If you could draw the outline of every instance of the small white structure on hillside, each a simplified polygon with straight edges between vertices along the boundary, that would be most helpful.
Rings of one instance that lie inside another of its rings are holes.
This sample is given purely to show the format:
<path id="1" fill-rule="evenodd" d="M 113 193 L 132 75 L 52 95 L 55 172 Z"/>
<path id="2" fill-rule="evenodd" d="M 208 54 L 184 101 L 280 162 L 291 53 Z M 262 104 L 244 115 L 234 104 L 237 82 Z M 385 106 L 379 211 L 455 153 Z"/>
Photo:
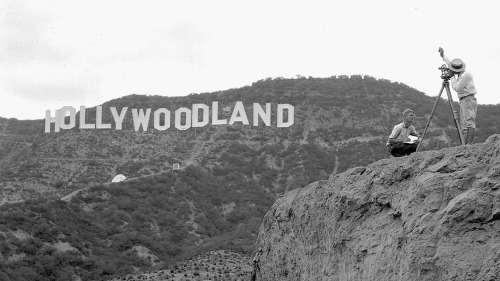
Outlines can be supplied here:
<path id="1" fill-rule="evenodd" d="M 124 175 L 120 174 L 117 175 L 113 178 L 111 182 L 120 182 L 126 179 L 126 177 Z"/>
<path id="2" fill-rule="evenodd" d="M 180 164 L 178 163 L 174 163 L 173 166 L 172 170 L 180 170 Z"/>

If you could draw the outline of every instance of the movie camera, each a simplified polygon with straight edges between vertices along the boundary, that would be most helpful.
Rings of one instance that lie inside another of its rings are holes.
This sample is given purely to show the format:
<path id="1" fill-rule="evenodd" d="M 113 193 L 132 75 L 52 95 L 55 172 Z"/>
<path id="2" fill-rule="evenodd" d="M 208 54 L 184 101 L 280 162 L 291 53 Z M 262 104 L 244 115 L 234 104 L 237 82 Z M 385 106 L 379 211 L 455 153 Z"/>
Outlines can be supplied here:
<path id="1" fill-rule="evenodd" d="M 448 68 L 444 63 L 442 66 L 438 68 L 442 72 L 441 74 L 441 78 L 447 80 L 454 76 L 454 74 L 452 70 Z"/>

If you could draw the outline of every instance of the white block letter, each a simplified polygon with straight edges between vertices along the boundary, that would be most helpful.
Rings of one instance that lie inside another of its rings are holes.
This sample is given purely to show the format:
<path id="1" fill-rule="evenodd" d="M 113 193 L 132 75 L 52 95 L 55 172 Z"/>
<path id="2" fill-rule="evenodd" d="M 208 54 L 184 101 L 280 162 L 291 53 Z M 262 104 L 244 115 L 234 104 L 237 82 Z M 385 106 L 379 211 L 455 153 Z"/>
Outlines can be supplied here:
<path id="1" fill-rule="evenodd" d="M 115 123 L 116 130 L 122 130 L 122 123 L 127 111 L 128 107 L 123 107 L 119 116 L 118 114 L 115 107 L 110 107 Z"/>
<path id="2" fill-rule="evenodd" d="M 95 129 L 95 124 L 87 124 L 86 121 L 86 107 L 84 106 L 80 106 L 80 123 L 79 128 L 82 129 Z"/>
<path id="3" fill-rule="evenodd" d="M 150 108 L 146 109 L 146 113 L 144 113 L 143 109 L 138 110 L 136 109 L 132 109 L 133 120 L 135 131 L 139 131 L 139 130 L 141 126 L 143 127 L 143 131 L 147 131 L 149 123 L 151 109 Z"/>
<path id="4" fill-rule="evenodd" d="M 178 109 L 175 112 L 175 127 L 180 130 L 185 130 L 190 128 L 191 126 L 191 110 L 188 108 L 183 107 Z M 183 112 L 185 115 L 185 123 L 183 126 L 181 123 L 181 118 Z"/>
<path id="5" fill-rule="evenodd" d="M 51 117 L 51 112 L 50 110 L 46 110 L 45 123 L 45 133 L 49 133 L 50 131 L 50 124 L 53 123 L 55 124 L 55 132 L 59 132 L 60 130 L 60 112 L 59 110 L 55 110 L 55 117 Z"/>
<path id="6" fill-rule="evenodd" d="M 249 122 L 246 114 L 245 109 L 242 102 L 241 101 L 237 101 L 234 107 L 229 123 L 231 125 L 235 123 L 236 122 L 241 122 L 245 125 L 249 125 Z"/>
<path id="7" fill-rule="evenodd" d="M 294 108 L 292 105 L 288 104 L 278 104 L 277 109 L 277 127 L 288 127 L 294 124 Z M 288 115 L 287 122 L 285 123 L 283 122 L 284 118 L 284 109 L 288 109 Z"/>
<path id="8" fill-rule="evenodd" d="M 193 104 L 192 107 L 192 127 L 201 127 L 206 126 L 209 122 L 209 109 L 208 105 L 202 104 Z M 199 121 L 199 112 L 200 108 L 202 111 L 202 119 L 203 120 Z"/>
<path id="9" fill-rule="evenodd" d="M 260 116 L 266 126 L 270 126 L 271 124 L 271 105 L 270 103 L 266 103 L 266 110 L 264 111 L 262 107 L 258 103 L 254 103 L 253 106 L 253 126 L 258 126 L 258 120 Z"/>
<path id="10" fill-rule="evenodd" d="M 170 111 L 165 108 L 159 108 L 161 109 L 157 109 L 154 113 L 154 128 L 160 131 L 163 131 L 168 129 L 169 127 L 170 129 Z M 164 125 L 162 125 L 160 124 L 161 114 L 164 114 Z"/>
<path id="11" fill-rule="evenodd" d="M 103 124 L 102 121 L 102 106 L 97 106 L 96 109 L 96 128 L 99 129 L 111 129 L 111 124 Z"/>
<path id="12" fill-rule="evenodd" d="M 73 107 L 69 106 L 65 106 L 61 108 L 59 113 L 60 121 L 60 128 L 63 129 L 71 129 L 75 127 L 76 109 Z M 65 121 L 66 113 L 69 113 L 69 124 L 66 124 Z"/>

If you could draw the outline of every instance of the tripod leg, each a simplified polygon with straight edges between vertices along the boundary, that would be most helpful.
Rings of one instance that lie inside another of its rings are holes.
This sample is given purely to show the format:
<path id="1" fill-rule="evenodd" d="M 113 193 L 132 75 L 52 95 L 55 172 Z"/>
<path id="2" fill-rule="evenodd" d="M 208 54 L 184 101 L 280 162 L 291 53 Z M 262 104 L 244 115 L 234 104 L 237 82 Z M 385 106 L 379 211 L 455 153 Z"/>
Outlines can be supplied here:
<path id="1" fill-rule="evenodd" d="M 453 115 L 453 119 L 458 132 L 459 138 L 462 145 L 465 145 L 465 140 L 461 130 L 461 127 L 457 116 L 457 112 L 454 110 L 453 105 L 453 101 L 449 86 L 449 83 L 445 83 L 447 84 L 445 85 L 448 97 L 449 104 Z"/>
<path id="2" fill-rule="evenodd" d="M 416 152 L 418 152 L 419 149 L 423 139 L 430 124 L 433 117 L 435 111 L 439 102 L 440 98 L 444 88 L 445 88 L 445 85 L 444 82 L 439 93 L 438 97 L 437 97 L 427 124 L 422 135 L 422 137 L 416 148 Z"/>

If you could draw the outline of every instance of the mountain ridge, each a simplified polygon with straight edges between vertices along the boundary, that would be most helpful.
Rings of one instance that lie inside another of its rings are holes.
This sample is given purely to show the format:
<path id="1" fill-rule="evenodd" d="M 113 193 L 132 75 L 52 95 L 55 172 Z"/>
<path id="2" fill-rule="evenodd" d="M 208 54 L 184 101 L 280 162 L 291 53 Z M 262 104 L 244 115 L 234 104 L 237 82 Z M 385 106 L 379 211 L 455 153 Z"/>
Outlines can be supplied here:
<path id="1" fill-rule="evenodd" d="M 122 131 L 89 131 L 76 129 L 56 134 L 41 134 L 44 120 L 28 121 L 0 119 L 2 130 L 0 156 L 0 166 L 5 168 L 2 178 L 9 178 L 14 174 L 19 173 L 19 169 L 12 169 L 17 165 L 32 166 L 23 159 L 40 159 L 37 164 L 44 167 L 44 172 L 52 173 L 44 161 L 54 159 L 69 160 L 74 168 L 61 175 L 49 175 L 47 183 L 35 178 L 28 179 L 43 189 L 59 194 L 50 184 L 70 181 L 70 176 L 76 176 L 78 181 L 82 181 L 78 171 L 85 171 L 97 161 L 109 162 L 96 164 L 105 167 L 106 174 L 96 175 L 97 183 L 87 178 L 92 184 L 106 182 L 123 164 L 132 169 L 137 163 L 129 162 L 134 159 L 144 162 L 140 155 L 150 158 L 154 155 L 146 152 L 153 147 L 141 144 L 150 142 L 155 150 L 164 149 L 167 154 L 160 157 L 169 159 L 167 163 L 199 164 L 214 146 L 214 142 L 229 141 L 244 142 L 251 147 L 263 146 L 251 141 L 271 141 L 279 143 L 313 144 L 345 155 L 362 150 L 369 151 L 368 155 L 377 154 L 370 159 L 363 159 L 364 163 L 387 156 L 382 145 L 393 124 L 397 123 L 402 108 L 411 107 L 419 111 L 430 108 L 433 103 L 432 99 L 414 89 L 403 84 L 366 76 L 352 75 L 327 78 L 269 79 L 257 81 L 250 86 L 211 93 L 193 94 L 186 97 L 168 97 L 131 95 L 104 103 L 102 107 L 119 106 L 158 108 L 163 106 L 175 108 L 220 99 L 221 105 L 232 104 L 237 100 L 245 102 L 289 102 L 297 107 L 296 124 L 287 131 L 259 127 L 250 130 L 236 126 L 211 126 L 197 130 L 158 132 L 131 134 L 132 126 Z M 437 148 L 457 144 L 454 129 L 447 112 L 449 108 L 441 101 L 424 143 L 428 147 Z M 494 119 L 500 111 L 493 106 L 479 107 L 477 140 L 481 141 L 499 128 Z M 376 152 L 364 145 L 349 145 L 346 140 L 361 140 L 366 144 L 367 140 L 378 147 Z M 340 165 L 336 170 L 342 171 L 351 166 L 354 159 L 344 159 L 336 155 Z M 65 145 L 65 151 L 53 146 L 53 142 L 63 143 L 76 142 L 72 145 Z M 114 122 L 107 109 L 103 117 L 105 123 Z M 176 146 L 177 153 L 170 148 L 159 146 L 159 142 L 168 142 L 170 147 Z M 95 107 L 89 111 L 90 122 L 95 122 Z M 421 127 L 427 121 L 421 114 L 416 123 Z M 157 164 L 148 170 L 161 170 L 168 168 Z M 241 133 L 254 134 L 253 139 L 245 139 Z M 496 113 L 488 120 L 481 120 L 492 112 Z M 99 152 L 94 145 L 103 146 Z M 178 155 L 177 159 L 171 158 L 174 153 Z M 124 123 L 132 121 L 129 116 Z M 30 150 L 38 153 L 25 153 Z M 45 156 L 39 153 L 45 150 Z M 84 178 L 82 184 L 88 184 Z M 81 149 L 78 144 L 85 145 Z M 361 102 L 367 99 L 371 102 Z"/>

